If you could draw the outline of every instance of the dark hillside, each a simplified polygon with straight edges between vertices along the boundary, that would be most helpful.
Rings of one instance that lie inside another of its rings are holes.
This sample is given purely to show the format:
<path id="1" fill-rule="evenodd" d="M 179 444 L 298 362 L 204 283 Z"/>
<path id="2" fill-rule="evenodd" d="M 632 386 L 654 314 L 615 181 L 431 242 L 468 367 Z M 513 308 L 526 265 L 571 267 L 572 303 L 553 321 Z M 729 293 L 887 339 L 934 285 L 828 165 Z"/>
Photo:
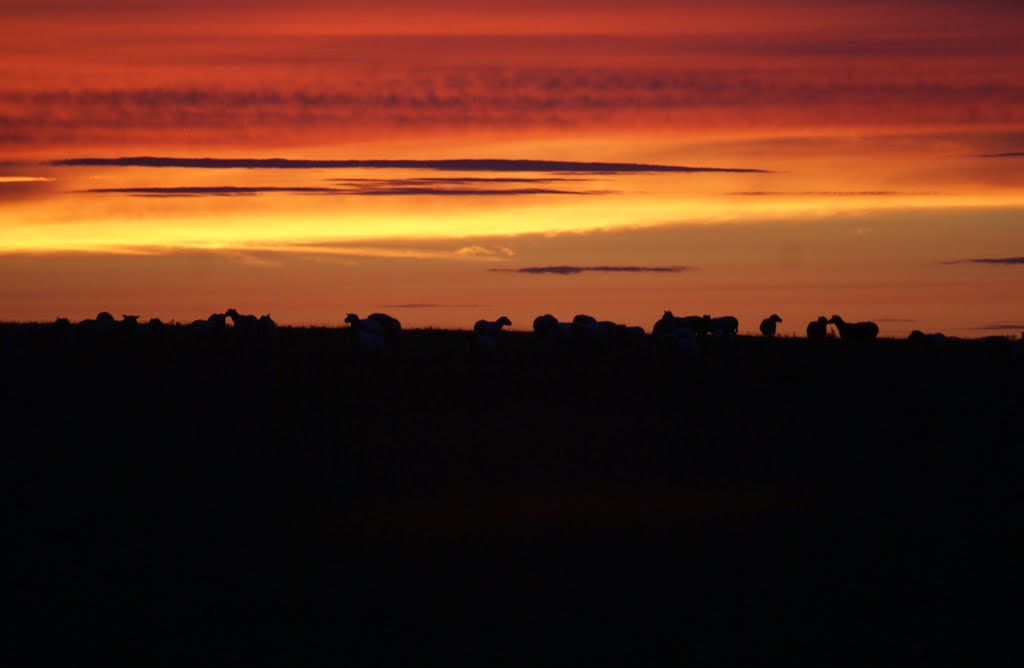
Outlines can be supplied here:
<path id="1" fill-rule="evenodd" d="M 472 352 L 466 332 L 406 331 L 395 349 L 371 356 L 354 354 L 340 330 L 280 328 L 274 341 L 192 336 L 177 327 L 94 336 L 44 326 L 2 325 L 0 331 L 5 530 L 13 560 L 9 598 L 18 613 L 9 650 L 24 657 L 59 646 L 84 656 L 113 647 L 150 660 L 231 659 L 254 653 L 296 664 L 331 657 L 352 665 L 465 661 L 480 665 L 515 663 L 718 664 L 748 658 L 808 656 L 827 663 L 956 656 L 986 665 L 1014 650 L 1022 597 L 1020 536 L 1022 461 L 1021 381 L 1024 362 L 1011 345 L 981 342 L 939 346 L 886 340 L 863 344 L 741 337 L 729 346 L 705 345 L 696 356 L 667 355 L 649 347 L 558 349 L 543 347 L 532 334 L 503 334 L 496 357 Z"/>

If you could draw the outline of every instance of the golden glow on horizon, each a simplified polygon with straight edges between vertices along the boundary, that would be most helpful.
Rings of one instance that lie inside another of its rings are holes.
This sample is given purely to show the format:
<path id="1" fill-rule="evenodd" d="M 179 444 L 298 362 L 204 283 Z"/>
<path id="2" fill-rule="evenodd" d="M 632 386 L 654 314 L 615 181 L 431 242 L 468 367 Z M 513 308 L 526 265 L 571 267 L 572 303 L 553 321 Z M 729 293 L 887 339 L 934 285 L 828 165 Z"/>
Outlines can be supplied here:
<path id="1" fill-rule="evenodd" d="M 282 322 L 335 321 L 335 311 L 405 306 L 405 322 L 457 326 L 472 308 L 506 310 L 520 328 L 533 311 L 584 312 L 646 324 L 661 310 L 735 312 L 746 325 L 762 310 L 788 310 L 782 330 L 835 308 L 891 319 L 890 331 L 917 323 L 1017 324 L 1024 320 L 1024 233 L 1019 222 L 1024 211 L 1024 106 L 1021 101 L 1024 44 L 1014 30 L 1024 10 L 993 0 L 964 5 L 910 0 L 870 3 L 730 0 L 685 5 L 668 0 L 523 0 L 486 13 L 471 1 L 382 0 L 371 8 L 340 7 L 326 0 L 179 2 L 173 13 L 129 0 L 6 4 L 0 0 L 0 219 L 0 318 L 84 317 L 107 309 L 189 319 L 230 304 L 253 311 L 273 310 Z M 426 160 L 484 158 L 636 163 L 764 170 L 758 173 L 512 173 L 374 169 L 211 169 L 55 166 L 56 159 L 144 155 L 194 158 L 385 159 Z M 570 276 L 486 271 L 547 266 L 581 269 Z M 602 273 L 587 267 L 639 267 L 638 272 Z M 690 267 L 686 272 L 644 273 L 643 267 Z"/>

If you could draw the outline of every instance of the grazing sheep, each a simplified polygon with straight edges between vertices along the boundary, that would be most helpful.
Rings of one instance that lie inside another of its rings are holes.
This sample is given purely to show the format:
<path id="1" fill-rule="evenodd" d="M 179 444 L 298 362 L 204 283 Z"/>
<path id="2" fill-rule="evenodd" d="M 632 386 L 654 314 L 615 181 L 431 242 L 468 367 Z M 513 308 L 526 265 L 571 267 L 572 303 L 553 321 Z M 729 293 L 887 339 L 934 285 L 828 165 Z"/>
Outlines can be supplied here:
<path id="1" fill-rule="evenodd" d="M 670 334 L 676 329 L 680 327 L 687 327 L 691 329 L 694 334 L 701 335 L 707 334 L 709 330 L 710 316 L 695 316 L 675 317 L 671 311 L 665 311 L 661 319 L 655 323 L 652 329 L 652 334 L 657 337 Z"/>
<path id="2" fill-rule="evenodd" d="M 837 327 L 841 339 L 846 340 L 851 340 L 862 341 L 875 339 L 880 331 L 877 324 L 869 321 L 853 323 L 847 323 L 839 315 L 834 315 L 827 322 L 833 324 Z"/>
<path id="3" fill-rule="evenodd" d="M 380 313 L 372 313 L 366 319 L 380 323 L 384 329 L 384 335 L 387 337 L 395 337 L 401 334 L 401 324 L 397 319 L 389 315 Z"/>
<path id="4" fill-rule="evenodd" d="M 277 326 L 274 320 L 270 316 L 268 313 L 259 317 L 257 331 L 259 335 L 265 338 L 272 338 L 276 336 L 277 330 Z"/>
<path id="5" fill-rule="evenodd" d="M 957 337 L 948 337 L 941 333 L 925 333 L 919 330 L 913 330 L 908 337 L 909 342 L 919 345 L 923 344 L 934 345 L 944 345 L 961 340 Z"/>
<path id="6" fill-rule="evenodd" d="M 224 330 L 226 326 L 226 315 L 222 313 L 216 313 L 210 315 L 206 320 L 201 319 L 195 320 L 188 326 L 188 331 L 195 336 L 209 337 L 218 334 Z"/>
<path id="7" fill-rule="evenodd" d="M 591 316 L 583 315 L 576 315 L 573 320 L 571 327 L 572 336 L 576 341 L 587 344 L 603 344 L 613 341 L 617 332 L 618 325 L 610 321 L 598 321 Z"/>
<path id="8" fill-rule="evenodd" d="M 817 320 L 808 323 L 806 330 L 806 335 L 809 340 L 824 340 L 827 335 L 827 326 L 829 321 L 824 316 L 820 316 Z"/>
<path id="9" fill-rule="evenodd" d="M 773 314 L 762 321 L 760 325 L 760 330 L 763 336 L 769 338 L 773 338 L 776 333 L 776 324 L 782 322 L 782 320 L 777 314 Z"/>
<path id="10" fill-rule="evenodd" d="M 474 326 L 474 333 L 478 336 L 496 337 L 500 333 L 503 326 L 511 326 L 511 322 L 507 316 L 502 316 L 494 322 L 481 319 L 477 321 Z"/>
<path id="11" fill-rule="evenodd" d="M 259 321 L 256 316 L 239 314 L 233 307 L 225 312 L 225 317 L 231 318 L 236 333 L 243 336 L 256 336 L 259 331 Z"/>
<path id="12" fill-rule="evenodd" d="M 151 331 L 162 330 L 164 326 L 164 324 L 162 320 L 158 318 L 151 318 L 146 324 L 146 328 Z"/>
<path id="13" fill-rule="evenodd" d="M 379 353 L 393 346 L 401 330 L 398 321 L 382 314 L 374 314 L 362 320 L 355 314 L 348 314 L 345 321 L 350 324 L 348 335 L 350 345 L 358 351 L 366 353 Z"/>
<path id="14" fill-rule="evenodd" d="M 113 317 L 109 312 L 99 312 L 95 319 L 87 319 L 79 322 L 76 326 L 76 330 L 80 331 L 88 335 L 105 335 L 114 331 L 117 327 L 117 323 Z"/>
<path id="15" fill-rule="evenodd" d="M 543 339 L 552 340 L 558 337 L 559 333 L 559 321 L 553 316 L 549 314 L 545 314 L 535 318 L 533 322 L 533 330 L 536 336 Z"/>
<path id="16" fill-rule="evenodd" d="M 350 328 L 355 332 L 363 332 L 382 337 L 386 334 L 385 326 L 379 320 L 367 318 L 368 319 L 361 319 L 355 314 L 348 314 L 345 319 L 345 322 L 350 324 Z"/>
<path id="17" fill-rule="evenodd" d="M 716 318 L 710 318 L 706 321 L 707 327 L 707 331 L 713 334 L 718 338 L 735 336 L 738 332 L 738 319 L 732 316 L 723 316 Z"/>

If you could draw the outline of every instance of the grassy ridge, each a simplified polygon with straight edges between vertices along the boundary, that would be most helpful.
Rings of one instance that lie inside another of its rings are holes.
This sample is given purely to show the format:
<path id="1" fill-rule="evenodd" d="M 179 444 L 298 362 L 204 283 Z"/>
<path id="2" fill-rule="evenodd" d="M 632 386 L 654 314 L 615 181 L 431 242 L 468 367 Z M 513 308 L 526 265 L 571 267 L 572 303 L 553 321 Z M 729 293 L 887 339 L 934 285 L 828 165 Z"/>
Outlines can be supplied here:
<path id="1" fill-rule="evenodd" d="M 708 346 L 692 359 L 661 355 L 652 348 L 550 350 L 529 334 L 507 333 L 496 358 L 473 355 L 465 332 L 407 331 L 396 351 L 370 359 L 353 353 L 340 330 L 281 328 L 274 341 L 196 340 L 174 326 L 146 336 L 96 340 L 37 326 L 0 325 L 9 522 L 15 559 L 16 653 L 31 653 L 60 641 L 84 648 L 116 645 L 148 658 L 236 657 L 253 650 L 289 659 L 343 657 L 357 665 L 445 656 L 485 663 L 547 659 L 650 663 L 802 655 L 818 657 L 998 658 L 1011 647 L 999 605 L 1019 607 L 1019 553 L 1012 538 L 1020 518 L 1020 359 L 1009 345 L 916 346 L 889 339 L 866 345 L 741 337 L 730 347 Z"/>

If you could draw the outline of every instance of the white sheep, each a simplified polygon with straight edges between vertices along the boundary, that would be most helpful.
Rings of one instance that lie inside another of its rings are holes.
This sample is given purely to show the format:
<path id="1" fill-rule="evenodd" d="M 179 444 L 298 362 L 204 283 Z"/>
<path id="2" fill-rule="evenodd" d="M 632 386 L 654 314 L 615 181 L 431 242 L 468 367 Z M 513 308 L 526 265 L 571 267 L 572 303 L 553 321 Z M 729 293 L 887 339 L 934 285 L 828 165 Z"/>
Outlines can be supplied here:
<path id="1" fill-rule="evenodd" d="M 398 321 L 388 316 L 380 317 L 384 314 L 373 314 L 378 317 L 369 317 L 361 320 L 356 314 L 348 314 L 345 320 L 350 326 L 348 334 L 350 345 L 357 350 L 366 353 L 379 353 L 391 347 L 400 329 Z"/>
<path id="2" fill-rule="evenodd" d="M 769 338 L 773 338 L 776 333 L 776 324 L 782 322 L 782 320 L 777 314 L 773 314 L 762 321 L 760 325 L 760 330 L 763 336 Z"/>

